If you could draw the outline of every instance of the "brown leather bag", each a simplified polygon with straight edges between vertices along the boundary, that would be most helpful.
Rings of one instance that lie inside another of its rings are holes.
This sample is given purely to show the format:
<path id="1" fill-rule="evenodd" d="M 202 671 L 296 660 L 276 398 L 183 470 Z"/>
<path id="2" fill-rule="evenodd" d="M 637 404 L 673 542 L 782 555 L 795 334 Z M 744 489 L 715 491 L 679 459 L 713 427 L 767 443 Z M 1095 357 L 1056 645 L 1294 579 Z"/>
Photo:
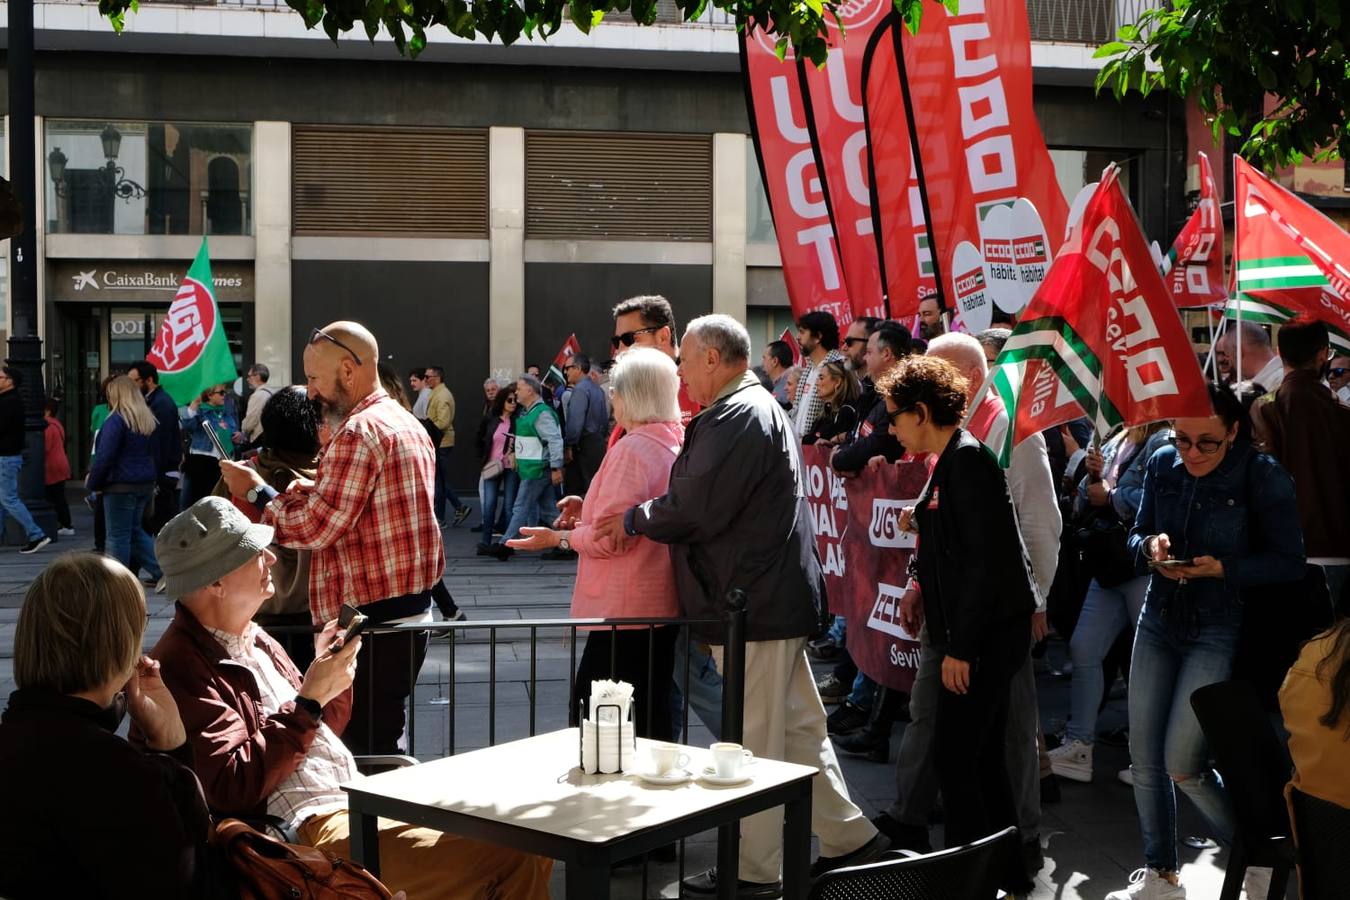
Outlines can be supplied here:
<path id="1" fill-rule="evenodd" d="M 237 880 L 241 900 L 292 900 L 299 898 L 323 900 L 391 900 L 391 894 L 375 876 L 359 865 L 311 847 L 286 843 L 267 836 L 238 819 L 225 819 L 217 823 L 212 841 L 231 867 Z"/>

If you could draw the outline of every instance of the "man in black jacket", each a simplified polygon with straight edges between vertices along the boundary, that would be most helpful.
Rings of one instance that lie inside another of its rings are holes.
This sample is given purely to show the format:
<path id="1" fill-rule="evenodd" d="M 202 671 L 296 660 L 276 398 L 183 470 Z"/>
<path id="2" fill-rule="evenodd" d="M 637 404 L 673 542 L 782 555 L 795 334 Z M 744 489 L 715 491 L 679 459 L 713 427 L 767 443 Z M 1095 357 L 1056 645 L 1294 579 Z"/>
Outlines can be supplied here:
<path id="1" fill-rule="evenodd" d="M 26 437 L 23 405 L 18 388 L 23 377 L 15 367 L 5 366 L 0 371 L 0 507 L 23 528 L 28 541 L 19 553 L 31 554 L 45 547 L 52 540 L 35 522 L 20 496 L 18 483 L 23 461 Z M 4 532 L 3 514 L 0 514 L 0 536 Z M 40 458 L 35 462 L 40 468 L 43 464 Z"/>
<path id="2" fill-rule="evenodd" d="M 180 421 L 177 405 L 171 396 L 160 386 L 157 367 L 146 359 L 131 364 L 128 374 L 139 386 L 157 422 L 151 442 L 155 452 L 157 478 L 153 512 L 147 518 L 146 529 L 153 537 L 178 511 L 178 480 L 168 473 L 178 471 L 182 454 Z"/>
<path id="3" fill-rule="evenodd" d="M 868 411 L 847 444 L 840 445 L 831 458 L 833 469 L 842 475 L 853 475 L 859 473 L 873 457 L 884 456 L 889 463 L 898 460 L 904 451 L 894 436 L 890 434 L 884 399 L 879 397 L 873 384 L 900 360 L 912 353 L 912 337 L 902 324 L 885 320 L 868 338 L 864 360 L 867 373 L 867 380 L 857 408 Z"/>
<path id="4" fill-rule="evenodd" d="M 743 741 L 756 755 L 808 765 L 818 770 L 813 786 L 812 825 L 822 846 L 814 872 L 864 861 L 884 849 L 885 841 L 851 801 L 825 730 L 825 716 L 804 651 L 806 639 L 818 629 L 825 602 L 823 578 L 806 498 L 800 446 L 785 413 L 748 369 L 749 337 L 744 327 L 726 315 L 709 315 L 690 322 L 682 343 L 679 370 L 691 398 L 706 406 L 686 430 L 685 443 L 672 468 L 668 493 L 598 523 L 597 531 L 623 543 L 640 536 L 671 545 L 682 614 L 694 618 L 722 616 L 725 598 L 734 588 L 746 592 L 748 615 Z M 775 809 L 742 822 L 738 897 L 777 897 L 781 891 L 781 813 Z M 685 880 L 688 892 L 705 895 L 717 892 L 717 870 L 709 870 Z M 705 625 L 692 636 L 710 643 L 720 671 L 722 629 Z"/>

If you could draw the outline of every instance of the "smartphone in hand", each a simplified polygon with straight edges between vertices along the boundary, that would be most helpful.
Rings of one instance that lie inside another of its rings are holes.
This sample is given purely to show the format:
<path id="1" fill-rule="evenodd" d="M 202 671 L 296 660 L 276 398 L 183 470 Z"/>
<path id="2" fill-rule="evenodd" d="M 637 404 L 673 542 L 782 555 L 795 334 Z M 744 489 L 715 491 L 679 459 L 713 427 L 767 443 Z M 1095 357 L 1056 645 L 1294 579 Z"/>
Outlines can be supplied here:
<path id="1" fill-rule="evenodd" d="M 231 459 L 231 454 L 227 451 L 215 429 L 209 421 L 202 419 L 201 426 L 208 436 L 213 445 L 220 455 L 221 459 L 227 460 Z"/>
<path id="2" fill-rule="evenodd" d="M 339 627 L 343 629 L 341 636 L 341 641 L 335 640 L 328 647 L 328 653 L 335 653 L 361 633 L 369 617 L 360 613 L 356 607 L 349 604 L 344 604 L 338 617 Z"/>
<path id="3" fill-rule="evenodd" d="M 1193 561 L 1189 559 L 1176 559 L 1154 560 L 1150 559 L 1147 564 L 1149 570 L 1152 571 L 1193 565 Z"/>

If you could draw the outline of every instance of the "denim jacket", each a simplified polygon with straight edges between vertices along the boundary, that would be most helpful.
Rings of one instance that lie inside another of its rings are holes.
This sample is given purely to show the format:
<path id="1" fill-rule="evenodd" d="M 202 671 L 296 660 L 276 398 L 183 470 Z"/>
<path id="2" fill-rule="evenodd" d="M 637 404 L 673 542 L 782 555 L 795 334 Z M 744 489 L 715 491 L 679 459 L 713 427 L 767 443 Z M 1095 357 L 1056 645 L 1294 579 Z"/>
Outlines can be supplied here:
<path id="1" fill-rule="evenodd" d="M 1111 506 L 1119 520 L 1127 526 L 1133 523 L 1141 501 L 1148 463 L 1156 451 L 1166 445 L 1172 433 L 1170 428 L 1160 430 L 1149 436 L 1144 444 L 1135 454 L 1124 471 L 1120 472 L 1110 494 Z M 1105 468 L 1109 470 L 1124 444 L 1124 431 L 1102 447 Z M 1089 508 L 1086 491 L 1090 479 L 1085 475 L 1079 482 L 1075 507 L 1075 515 L 1083 515 Z"/>
<path id="2" fill-rule="evenodd" d="M 202 422 L 209 422 L 220 438 L 227 451 L 233 451 L 233 434 L 239 430 L 239 424 L 236 417 L 228 407 L 215 407 L 202 403 L 194 414 L 189 406 L 179 407 L 180 421 L 183 429 L 190 433 L 190 452 L 215 457 L 217 453 L 209 437 L 202 428 Z"/>
<path id="3" fill-rule="evenodd" d="M 1199 479 L 1189 475 L 1176 448 L 1164 446 L 1148 462 L 1139 509 L 1128 540 L 1139 574 L 1147 572 L 1146 540 L 1153 535 L 1168 533 L 1174 558 L 1213 556 L 1223 564 L 1224 577 L 1189 580 L 1185 585 L 1155 573 L 1149 584 L 1146 605 L 1164 612 L 1193 612 L 1203 619 L 1227 619 L 1237 617 L 1243 589 L 1299 580 L 1304 574 L 1305 553 L 1293 480 L 1273 457 L 1256 451 L 1249 440 L 1239 437 L 1216 469 Z"/>

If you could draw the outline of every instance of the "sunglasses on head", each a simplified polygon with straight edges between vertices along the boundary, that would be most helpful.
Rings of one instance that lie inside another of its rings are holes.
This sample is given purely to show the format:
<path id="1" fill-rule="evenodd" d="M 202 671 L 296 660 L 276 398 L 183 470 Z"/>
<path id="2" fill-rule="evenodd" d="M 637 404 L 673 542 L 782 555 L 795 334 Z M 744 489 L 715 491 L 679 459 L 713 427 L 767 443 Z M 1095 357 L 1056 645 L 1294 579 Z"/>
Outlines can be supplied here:
<path id="1" fill-rule="evenodd" d="M 355 351 L 339 340 L 316 327 L 311 330 L 309 341 L 310 345 L 321 339 L 326 340 L 344 350 L 352 356 L 358 366 L 364 365 L 362 359 Z"/>
<path id="2" fill-rule="evenodd" d="M 626 347 L 631 347 L 635 343 L 637 335 L 658 332 L 663 326 L 658 326 L 654 327 L 646 327 L 639 329 L 622 333 L 611 337 L 612 348 L 617 349 L 621 344 Z"/>

